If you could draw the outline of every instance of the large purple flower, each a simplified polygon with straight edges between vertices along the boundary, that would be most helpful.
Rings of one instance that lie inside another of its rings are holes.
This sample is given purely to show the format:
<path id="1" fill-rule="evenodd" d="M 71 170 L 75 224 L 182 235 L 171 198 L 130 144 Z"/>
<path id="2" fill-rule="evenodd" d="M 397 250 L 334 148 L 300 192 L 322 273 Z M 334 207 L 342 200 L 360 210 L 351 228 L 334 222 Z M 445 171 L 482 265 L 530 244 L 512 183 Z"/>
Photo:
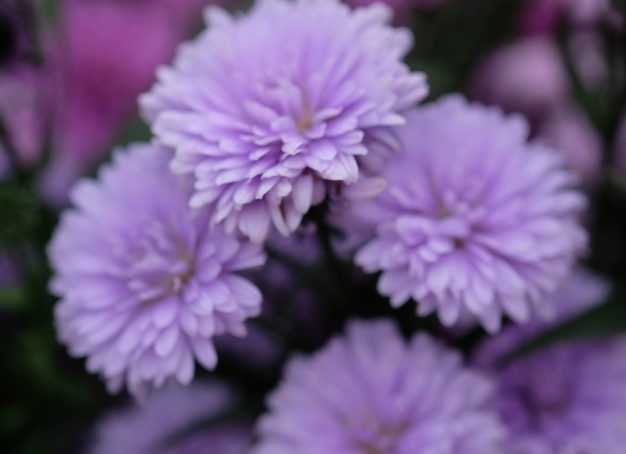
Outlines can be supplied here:
<path id="1" fill-rule="evenodd" d="M 506 432 L 493 412 L 486 407 L 493 390 L 492 383 L 480 373 L 464 368 L 459 354 L 449 351 L 425 334 L 417 334 L 407 345 L 391 322 L 351 322 L 345 337 L 336 339 L 310 359 L 294 358 L 288 365 L 284 381 L 269 399 L 270 412 L 259 421 L 260 444 L 252 451 L 256 454 L 367 454 L 371 453 L 398 454 L 498 454 L 503 452 L 502 442 Z"/>
<path id="2" fill-rule="evenodd" d="M 141 106 L 158 140 L 176 151 L 171 168 L 178 174 L 193 175 L 195 183 L 190 205 L 196 207 L 210 204 L 213 208 L 212 224 L 223 223 L 228 232 L 238 229 L 256 242 L 264 241 L 272 223 L 284 236 L 295 230 L 310 206 L 321 201 L 326 191 L 324 181 L 355 183 L 359 176 L 359 159 L 384 143 L 394 142 L 387 127 L 405 122 L 400 112 L 420 100 L 428 93 L 424 75 L 411 73 L 401 60 L 411 46 L 410 32 L 386 26 L 391 14 L 388 8 L 378 5 L 352 11 L 337 0 L 266 0 L 258 3 L 249 14 L 235 18 L 216 8 L 208 8 L 209 28 L 194 41 L 182 47 L 173 66 L 158 71 L 159 81 L 151 92 L 140 97 Z"/>
<path id="3" fill-rule="evenodd" d="M 567 275 L 577 255 L 585 245 L 586 235 L 576 219 L 585 202 L 582 195 L 571 188 L 575 177 L 562 168 L 562 156 L 544 146 L 527 142 L 528 126 L 521 117 L 504 117 L 500 111 L 470 104 L 460 97 L 453 96 L 409 114 L 407 126 L 397 129 L 405 152 L 390 162 L 384 173 L 390 185 L 376 199 L 353 205 L 346 228 L 362 229 L 369 224 L 376 236 L 357 253 L 356 262 L 370 272 L 383 271 L 378 287 L 382 294 L 390 296 L 392 305 L 401 305 L 411 297 L 418 301 L 418 314 L 424 315 L 437 311 L 442 322 L 449 326 L 455 324 L 464 311 L 471 313 L 490 331 L 498 331 L 503 311 L 518 322 L 527 321 L 532 311 L 549 312 L 545 297 L 555 290 Z"/>
<path id="4" fill-rule="evenodd" d="M 57 274 L 51 284 L 52 291 L 61 298 L 55 312 L 59 339 L 68 345 L 72 356 L 88 356 L 87 369 L 103 375 L 112 391 L 120 389 L 126 379 L 130 392 L 139 393 L 145 385 L 161 386 L 169 378 L 185 384 L 191 381 L 194 371 L 194 356 L 204 367 L 213 368 L 217 360 L 212 340 L 213 336 L 225 332 L 245 334 L 244 320 L 260 312 L 261 295 L 257 287 L 232 272 L 261 265 L 266 258 L 258 247 L 225 234 L 220 228 L 211 229 L 203 215 L 189 211 L 186 195 L 168 169 L 170 154 L 163 149 L 152 145 L 134 145 L 128 151 L 116 153 L 113 164 L 100 171 L 99 181 L 82 180 L 73 190 L 72 198 L 76 208 L 64 214 L 49 248 L 51 263 Z"/>
<path id="5" fill-rule="evenodd" d="M 195 383 L 187 387 L 173 386 L 164 388 L 156 392 L 140 405 L 136 402 L 125 408 L 111 412 L 97 423 L 88 452 L 92 454 L 119 454 L 123 453 L 144 454 L 152 453 L 165 454 L 191 454 L 212 452 L 218 454 L 245 454 L 251 444 L 252 432 L 248 422 L 243 420 L 216 423 L 205 429 L 200 429 L 176 442 L 171 441 L 200 420 L 212 417 L 219 418 L 220 414 L 227 413 L 235 402 L 235 396 L 229 388 L 218 382 Z"/>

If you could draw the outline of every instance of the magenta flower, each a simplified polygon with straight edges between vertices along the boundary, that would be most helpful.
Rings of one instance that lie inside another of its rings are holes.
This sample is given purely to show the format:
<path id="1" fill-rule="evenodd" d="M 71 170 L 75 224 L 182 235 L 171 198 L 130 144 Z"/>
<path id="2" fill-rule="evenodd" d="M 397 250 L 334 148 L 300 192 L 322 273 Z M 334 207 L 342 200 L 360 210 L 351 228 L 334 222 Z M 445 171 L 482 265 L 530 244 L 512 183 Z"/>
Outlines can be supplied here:
<path id="1" fill-rule="evenodd" d="M 219 228 L 210 229 L 205 216 L 190 211 L 187 204 L 187 194 L 180 190 L 177 179 L 168 171 L 169 153 L 153 145 L 134 145 L 128 151 L 116 153 L 113 166 L 107 166 L 100 172 L 99 181 L 82 180 L 72 191 L 75 208 L 64 214 L 49 247 L 49 256 L 56 275 L 51 284 L 51 291 L 62 298 L 54 311 L 59 339 L 68 346 L 72 356 L 88 356 L 87 369 L 102 374 L 111 391 L 119 390 L 126 380 L 130 392 L 137 394 L 150 385 L 159 387 L 170 378 L 186 385 L 194 375 L 194 356 L 206 369 L 215 367 L 217 360 L 212 340 L 213 336 L 224 333 L 245 334 L 244 320 L 260 312 L 261 294 L 255 286 L 233 273 L 263 264 L 265 259 L 259 247 L 224 234 Z"/>
<path id="2" fill-rule="evenodd" d="M 328 454 L 379 453 L 412 454 L 416 453 L 479 454 L 502 453 L 505 431 L 487 403 L 492 394 L 492 383 L 480 373 L 464 368 L 459 354 L 448 350 L 425 334 L 417 334 L 406 344 L 390 321 L 351 322 L 344 337 L 335 339 L 311 358 L 295 358 L 288 364 L 283 383 L 268 397 L 269 413 L 261 418 L 258 427 L 261 442 L 251 451 L 255 454 Z"/>
<path id="3" fill-rule="evenodd" d="M 0 119 L 6 128 L 13 147 L 18 156 L 21 165 L 32 166 L 40 157 L 43 145 L 48 112 L 49 94 L 47 90 L 45 77 L 33 67 L 26 65 L 15 65 L 0 72 Z"/>
<path id="4" fill-rule="evenodd" d="M 350 222 L 345 224 L 348 231 L 370 225 L 376 234 L 356 255 L 355 262 L 369 272 L 382 271 L 378 286 L 380 293 L 391 297 L 391 305 L 398 306 L 412 298 L 418 301 L 418 314 L 426 315 L 436 311 L 444 325 L 453 326 L 466 309 L 490 331 L 498 331 L 503 312 L 519 322 L 527 321 L 532 312 L 549 313 L 546 296 L 558 288 L 586 243 L 586 235 L 576 219 L 585 203 L 584 196 L 570 188 L 576 178 L 563 168 L 561 155 L 542 145 L 527 142 L 528 126 L 520 116 L 505 117 L 499 110 L 469 104 L 461 97 L 453 96 L 409 114 L 407 126 L 397 129 L 405 152 L 389 163 L 383 175 L 389 182 L 387 189 L 374 200 L 353 205 Z"/>
<path id="5" fill-rule="evenodd" d="M 164 388 L 156 392 L 140 405 L 135 402 L 125 408 L 111 412 L 97 423 L 88 452 L 92 454 L 118 454 L 122 453 L 145 454 L 149 453 L 170 454 L 191 454 L 209 452 L 220 454 L 245 454 L 251 444 L 251 429 L 245 421 L 216 424 L 204 430 L 200 430 L 177 442 L 167 445 L 167 438 L 174 436 L 201 420 L 227 412 L 235 402 L 235 396 L 229 388 L 218 382 L 207 383 L 195 383 L 187 387 L 172 386 Z"/>
<path id="6" fill-rule="evenodd" d="M 142 2 L 122 2 L 67 0 L 59 3 L 59 29 L 48 32 L 45 42 L 46 74 L 48 84 L 52 87 L 53 133 L 54 153 L 41 185 L 42 194 L 54 205 L 61 206 L 67 204 L 68 188 L 93 165 L 106 154 L 121 129 L 131 118 L 136 109 L 137 96 L 153 83 L 156 67 L 170 60 L 178 43 L 185 35 L 160 7 Z"/>
<path id="7" fill-rule="evenodd" d="M 326 181 L 351 184 L 359 178 L 359 159 L 368 154 L 368 142 L 382 143 L 389 134 L 388 127 L 405 122 L 401 112 L 423 98 L 428 93 L 424 75 L 413 73 L 400 61 L 412 45 L 409 31 L 389 27 L 390 11 L 381 5 L 352 11 L 336 0 L 261 1 L 248 15 L 233 18 L 218 8 L 210 8 L 207 13 L 208 29 L 195 40 L 182 47 L 173 66 L 159 71 L 157 84 L 139 100 L 158 140 L 175 151 L 172 168 L 177 174 L 192 175 L 195 183 L 190 203 L 193 207 L 209 205 L 212 210 L 211 224 L 224 224 L 227 233 L 238 229 L 255 242 L 265 240 L 272 223 L 284 236 L 295 230 L 310 206 L 324 200 Z"/>

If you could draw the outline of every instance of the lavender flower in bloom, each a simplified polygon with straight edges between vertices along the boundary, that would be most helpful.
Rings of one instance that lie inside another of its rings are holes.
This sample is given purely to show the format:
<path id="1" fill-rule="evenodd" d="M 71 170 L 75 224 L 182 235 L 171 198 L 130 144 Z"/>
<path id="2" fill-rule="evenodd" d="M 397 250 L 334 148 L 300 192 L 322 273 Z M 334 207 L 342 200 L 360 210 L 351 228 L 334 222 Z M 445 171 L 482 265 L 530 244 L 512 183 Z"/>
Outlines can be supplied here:
<path id="1" fill-rule="evenodd" d="M 212 452 L 218 454 L 245 454 L 251 443 L 251 430 L 245 421 L 218 424 L 196 432 L 178 442 L 168 445 L 167 439 L 200 420 L 223 413 L 234 403 L 234 396 L 230 389 L 218 382 L 202 383 L 195 383 L 187 387 L 172 386 L 163 388 L 149 397 L 142 405 L 135 403 L 130 407 L 113 412 L 101 420 L 97 425 L 89 452 L 91 454 L 118 454 L 122 453 L 145 454 L 190 454 Z"/>
<path id="2" fill-rule="evenodd" d="M 173 67 L 160 69 L 156 86 L 140 99 L 143 111 L 159 141 L 176 151 L 171 168 L 178 174 L 193 175 L 195 183 L 190 203 L 194 207 L 211 205 L 213 224 L 223 223 L 228 233 L 238 229 L 257 243 L 266 238 L 272 223 L 284 236 L 294 231 L 309 208 L 323 199 L 325 192 L 324 180 L 351 184 L 359 178 L 359 158 L 368 154 L 368 143 L 393 143 L 387 127 L 405 122 L 401 112 L 425 97 L 427 90 L 424 74 L 412 74 L 400 60 L 412 46 L 409 31 L 386 26 L 392 11 L 381 4 L 353 11 L 336 0 L 260 1 L 249 15 L 233 18 L 218 8 L 207 9 L 208 30 L 181 48 Z"/>
<path id="3" fill-rule="evenodd" d="M 520 359 L 498 371 L 498 363 L 518 347 L 552 326 L 600 303 L 609 291 L 608 283 L 582 269 L 575 269 L 564 285 L 553 296 L 555 312 L 553 319 L 548 322 L 536 319 L 525 325 L 509 326 L 496 336 L 489 338 L 479 346 L 472 359 L 472 365 L 492 371 L 498 382 L 498 391 L 494 400 L 495 407 L 510 430 L 510 440 L 507 444 L 507 454 L 546 454 L 561 453 L 614 454 L 620 453 L 626 440 L 626 392 L 622 389 L 626 378 L 626 338 L 589 342 L 582 341 L 553 347 Z"/>
<path id="4" fill-rule="evenodd" d="M 514 454 L 546 454 L 561 453 L 616 454 L 622 453 L 626 442 L 626 392 L 623 387 L 626 380 L 626 338 L 622 337 L 614 340 L 578 342 L 553 347 L 517 361 L 503 370 L 499 376 L 499 387 L 495 405 L 510 432 L 510 439 L 507 443 L 507 452 Z"/>
<path id="5" fill-rule="evenodd" d="M 369 272 L 383 271 L 378 287 L 381 294 L 390 296 L 392 305 L 401 305 L 411 297 L 418 301 L 418 314 L 424 315 L 437 311 L 442 322 L 448 326 L 455 324 L 464 310 L 468 310 L 490 331 L 498 331 L 503 311 L 519 323 L 528 320 L 532 310 L 546 313 L 545 297 L 556 289 L 568 273 L 577 254 L 585 244 L 586 236 L 576 219 L 585 201 L 582 195 L 570 188 L 574 176 L 561 168 L 562 156 L 540 144 L 527 143 L 528 126 L 520 116 L 504 117 L 499 110 L 469 104 L 460 97 L 453 96 L 411 113 L 406 126 L 397 130 L 406 152 L 389 163 L 383 174 L 389 182 L 388 188 L 374 200 L 353 206 L 352 221 L 356 228 L 362 228 L 364 222 L 371 221 L 377 233 L 356 255 L 356 262 Z"/>
<path id="6" fill-rule="evenodd" d="M 179 188 L 177 180 L 168 170 L 169 152 L 152 145 L 134 145 L 126 152 L 117 152 L 113 165 L 101 170 L 99 181 L 82 181 L 73 189 L 72 198 L 76 208 L 64 214 L 49 248 L 51 262 L 57 274 L 51 284 L 52 292 L 61 297 L 55 312 L 59 339 L 68 345 L 72 356 L 88 356 L 87 367 L 90 372 L 99 372 L 106 380 L 111 391 L 119 390 L 125 379 L 131 392 L 137 394 L 148 385 L 160 386 L 170 378 L 187 385 L 194 375 L 194 356 L 206 368 L 213 368 L 217 360 L 212 340 L 214 335 L 227 332 L 245 335 L 244 320 L 260 312 L 261 295 L 256 287 L 232 272 L 262 265 L 265 258 L 259 247 L 224 234 L 219 228 L 210 229 L 205 216 L 189 211 L 186 194 Z"/>
<path id="7" fill-rule="evenodd" d="M 252 452 L 256 454 L 367 454 L 371 453 L 400 454 L 429 453 L 456 454 L 494 454 L 503 452 L 501 446 L 505 433 L 495 414 L 486 407 L 492 392 L 492 383 L 481 374 L 462 367 L 461 355 L 447 350 L 425 334 L 417 334 L 407 345 L 390 322 L 351 322 L 345 337 L 336 339 L 310 359 L 296 358 L 289 363 L 284 382 L 269 398 L 270 412 L 259 421 L 261 442 Z"/>

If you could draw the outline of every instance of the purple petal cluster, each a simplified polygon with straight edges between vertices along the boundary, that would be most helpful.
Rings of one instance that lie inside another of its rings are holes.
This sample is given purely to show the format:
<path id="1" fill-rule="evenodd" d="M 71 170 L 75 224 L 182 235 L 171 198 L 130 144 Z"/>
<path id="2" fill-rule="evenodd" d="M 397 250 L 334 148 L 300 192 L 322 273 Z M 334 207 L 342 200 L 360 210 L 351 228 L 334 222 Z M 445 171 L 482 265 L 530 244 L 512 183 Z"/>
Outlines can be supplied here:
<path id="1" fill-rule="evenodd" d="M 87 356 L 87 370 L 102 374 L 112 391 L 119 390 L 126 380 L 130 392 L 137 394 L 147 385 L 160 386 L 170 378 L 187 385 L 194 375 L 194 357 L 206 368 L 212 369 L 217 361 L 212 336 L 227 332 L 241 335 L 245 333 L 244 320 L 260 312 L 261 294 L 253 284 L 233 273 L 263 264 L 266 257 L 259 247 L 225 234 L 220 228 L 210 229 L 205 215 L 192 212 L 187 205 L 188 196 L 168 169 L 170 153 L 154 145 L 135 145 L 114 155 L 114 163 L 100 172 L 98 181 L 83 180 L 73 189 L 72 198 L 75 208 L 65 213 L 49 247 L 49 256 L 56 274 L 51 283 L 52 292 L 62 298 L 55 308 L 58 336 L 74 356 Z"/>
<path id="2" fill-rule="evenodd" d="M 92 454 L 119 454 L 123 453 L 144 454 L 150 453 L 169 454 L 191 454 L 211 452 L 218 454 L 245 454 L 251 444 L 251 429 L 245 421 L 240 421 L 217 424 L 205 429 L 201 429 L 178 441 L 167 443 L 168 439 L 187 429 L 200 420 L 215 417 L 228 411 L 235 401 L 235 397 L 229 388 L 218 382 L 206 383 L 195 383 L 187 387 L 174 386 L 166 387 L 157 391 L 141 404 L 135 402 L 130 406 L 112 412 L 97 423 L 88 452 Z"/>
<path id="3" fill-rule="evenodd" d="M 503 313 L 520 322 L 527 321 L 533 312 L 542 313 L 550 312 L 546 297 L 558 288 L 586 243 L 586 235 L 577 218 L 585 203 L 584 197 L 572 187 L 575 177 L 562 168 L 562 156 L 541 144 L 527 142 L 528 126 L 520 116 L 505 117 L 499 110 L 469 104 L 461 97 L 453 96 L 407 114 L 407 125 L 397 129 L 404 152 L 389 162 L 383 173 L 388 182 L 388 188 L 373 200 L 353 205 L 346 228 L 375 230 L 374 237 L 358 251 L 355 261 L 369 272 L 383 271 L 377 286 L 381 294 L 390 296 L 392 305 L 397 306 L 412 298 L 418 301 L 418 314 L 425 315 L 436 311 L 444 325 L 453 326 L 465 310 L 492 332 L 499 329 Z"/>
<path id="4" fill-rule="evenodd" d="M 351 322 L 344 337 L 335 339 L 311 358 L 295 358 L 288 364 L 283 383 L 269 398 L 269 413 L 259 421 L 260 443 L 253 450 L 253 454 L 366 454 L 370 453 L 401 454 L 429 453 L 456 454 L 501 454 L 505 432 L 497 417 L 487 406 L 493 390 L 491 382 L 480 373 L 464 368 L 459 354 L 448 350 L 425 334 L 417 334 L 407 344 L 390 322 Z"/>
<path id="5" fill-rule="evenodd" d="M 194 177 L 194 190 L 189 203 L 194 207 L 211 206 L 211 224 L 224 224 L 227 233 L 237 229 L 257 243 L 266 238 L 272 225 L 285 236 L 295 230 L 309 207 L 322 201 L 326 193 L 326 182 L 352 184 L 359 178 L 360 159 L 369 153 L 368 144 L 393 143 L 388 127 L 405 122 L 401 112 L 425 97 L 427 90 L 424 74 L 411 72 L 401 60 L 410 48 L 412 39 L 409 31 L 388 26 L 392 11 L 381 4 L 352 11 L 337 0 L 267 0 L 258 3 L 248 15 L 232 17 L 218 8 L 207 9 L 208 29 L 193 41 L 182 46 L 172 67 L 162 68 L 158 73 L 158 82 L 151 91 L 140 98 L 142 109 L 158 141 L 174 150 L 172 168 L 175 173 Z"/>

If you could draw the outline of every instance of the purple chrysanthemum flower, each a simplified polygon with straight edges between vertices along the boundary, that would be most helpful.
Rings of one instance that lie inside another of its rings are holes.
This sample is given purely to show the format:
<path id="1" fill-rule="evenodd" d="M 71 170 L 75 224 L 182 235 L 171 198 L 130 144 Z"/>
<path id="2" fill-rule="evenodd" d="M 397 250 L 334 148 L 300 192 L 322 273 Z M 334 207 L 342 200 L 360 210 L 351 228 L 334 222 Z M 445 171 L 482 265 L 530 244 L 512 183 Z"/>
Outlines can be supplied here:
<path id="1" fill-rule="evenodd" d="M 469 104 L 459 96 L 452 96 L 434 104 L 411 112 L 406 126 L 397 129 L 405 152 L 388 163 L 383 175 L 390 184 L 376 199 L 353 205 L 347 229 L 362 229 L 366 223 L 376 230 L 375 237 L 356 254 L 356 262 L 369 272 L 383 271 L 378 286 L 380 293 L 391 297 L 392 305 L 401 305 L 411 297 L 418 301 L 418 314 L 423 315 L 436 311 L 444 324 L 450 326 L 456 323 L 463 311 L 469 311 L 490 331 L 498 331 L 503 311 L 519 323 L 528 320 L 532 306 L 536 312 L 548 312 L 545 298 L 560 285 L 586 242 L 586 234 L 577 221 L 577 216 L 585 203 L 585 198 L 571 187 L 575 177 L 562 168 L 562 156 L 540 144 L 527 142 L 528 126 L 520 116 L 504 117 L 499 110 Z"/>
<path id="2" fill-rule="evenodd" d="M 459 354 L 447 350 L 425 334 L 418 334 L 407 344 L 389 321 L 350 323 L 346 337 L 335 339 L 311 359 L 295 358 L 288 365 L 284 382 L 269 398 L 270 412 L 259 421 L 260 443 L 252 452 L 256 454 L 369 454 L 373 453 L 396 454 L 430 453 L 453 454 L 501 454 L 505 432 L 496 416 L 486 405 L 492 393 L 492 383 L 480 373 L 464 368 Z"/>
<path id="3" fill-rule="evenodd" d="M 176 151 L 171 168 L 178 174 L 193 175 L 195 183 L 190 203 L 192 207 L 213 206 L 212 224 L 223 223 L 228 232 L 238 229 L 257 243 L 264 240 L 272 223 L 284 236 L 295 230 L 310 206 L 321 201 L 326 191 L 324 181 L 355 183 L 359 176 L 359 160 L 382 144 L 394 142 L 387 127 L 403 123 L 402 111 L 425 97 L 427 90 L 424 74 L 411 72 L 400 60 L 410 48 L 412 39 L 409 31 L 388 27 L 391 11 L 381 4 L 352 11 L 337 0 L 265 0 L 258 3 L 248 15 L 233 18 L 218 8 L 207 9 L 208 30 L 181 48 L 173 67 L 160 69 L 159 80 L 151 92 L 140 97 L 141 106 L 158 140 Z"/>
<path id="4" fill-rule="evenodd" d="M 521 345 L 558 323 L 568 319 L 602 302 L 610 289 L 607 282 L 581 269 L 576 269 L 553 297 L 555 313 L 551 321 L 535 319 L 524 325 L 511 325 L 495 336 L 487 338 L 473 355 L 472 364 L 493 373 L 498 381 L 498 390 L 494 399 L 495 407 L 509 428 L 510 433 L 507 454 L 548 454 L 561 453 L 620 454 L 626 441 L 626 393 L 623 388 L 626 381 L 626 338 L 595 341 L 580 341 L 554 346 L 518 359 L 503 368 L 498 364 Z"/>
<path id="5" fill-rule="evenodd" d="M 192 454 L 209 452 L 219 454 L 245 454 L 251 445 L 251 428 L 246 420 L 224 423 L 216 423 L 205 429 L 199 429 L 175 442 L 172 440 L 200 420 L 216 417 L 229 411 L 235 401 L 235 397 L 229 388 L 218 382 L 208 383 L 195 383 L 187 387 L 173 386 L 163 388 L 156 392 L 140 405 L 136 402 L 131 406 L 111 413 L 97 423 L 88 452 L 92 454 L 119 454 L 123 453 L 144 454 Z"/>
<path id="6" fill-rule="evenodd" d="M 581 341 L 552 347 L 518 360 L 499 373 L 499 386 L 495 401 L 495 406 L 511 433 L 506 452 L 513 454 L 550 454 L 559 453 L 618 454 L 623 452 L 626 438 L 626 338 L 622 337 L 613 340 L 597 341 Z"/>
<path id="7" fill-rule="evenodd" d="M 112 391 L 118 390 L 126 379 L 130 392 L 139 393 L 145 385 L 161 386 L 168 378 L 185 384 L 191 381 L 194 371 L 194 356 L 204 367 L 213 368 L 217 360 L 212 340 L 213 336 L 225 332 L 245 334 L 244 320 L 260 312 L 261 295 L 258 288 L 233 272 L 261 265 L 266 257 L 257 246 L 226 235 L 220 228 L 210 229 L 206 218 L 189 210 L 186 195 L 168 168 L 170 153 L 153 145 L 134 145 L 126 152 L 116 153 L 113 164 L 100 171 L 99 181 L 83 180 L 73 189 L 72 198 L 76 208 L 64 214 L 49 248 L 51 263 L 57 274 L 51 284 L 52 291 L 61 298 L 55 312 L 59 339 L 68 345 L 72 356 L 88 356 L 87 369 L 102 374 Z"/>

